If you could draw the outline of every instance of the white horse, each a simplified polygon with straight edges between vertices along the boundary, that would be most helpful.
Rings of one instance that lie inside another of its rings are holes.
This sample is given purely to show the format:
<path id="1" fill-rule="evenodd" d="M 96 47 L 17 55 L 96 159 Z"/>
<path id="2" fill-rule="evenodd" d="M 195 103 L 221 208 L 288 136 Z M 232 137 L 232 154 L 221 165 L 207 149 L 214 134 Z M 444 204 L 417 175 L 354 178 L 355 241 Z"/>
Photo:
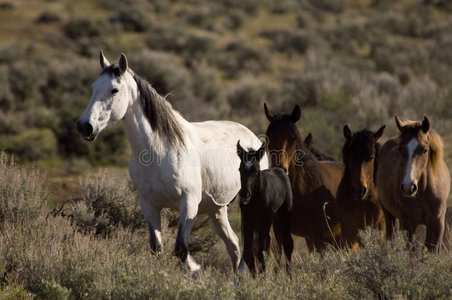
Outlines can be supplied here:
<path id="1" fill-rule="evenodd" d="M 126 56 L 122 53 L 118 64 L 110 64 L 100 50 L 100 64 L 103 71 L 92 86 L 92 97 L 85 111 L 77 123 L 78 131 L 85 140 L 93 141 L 102 130 L 115 121 L 121 119 L 132 150 L 129 168 L 131 178 L 138 191 L 139 201 L 150 231 L 150 243 L 152 252 L 161 251 L 161 208 L 179 209 L 180 215 L 174 253 L 185 263 L 191 271 L 197 271 L 200 267 L 188 253 L 188 239 L 197 213 L 208 214 L 215 231 L 224 242 L 231 258 L 234 271 L 236 271 L 239 263 L 240 255 L 238 240 L 229 223 L 227 216 L 227 206 L 237 194 L 240 188 L 239 159 L 236 154 L 236 145 L 238 140 L 248 148 L 258 149 L 262 142 L 247 128 L 235 122 L 225 121 L 188 122 L 162 97 L 145 81 L 128 68 Z M 268 163 L 266 158 L 261 160 L 261 169 L 267 169 Z"/>

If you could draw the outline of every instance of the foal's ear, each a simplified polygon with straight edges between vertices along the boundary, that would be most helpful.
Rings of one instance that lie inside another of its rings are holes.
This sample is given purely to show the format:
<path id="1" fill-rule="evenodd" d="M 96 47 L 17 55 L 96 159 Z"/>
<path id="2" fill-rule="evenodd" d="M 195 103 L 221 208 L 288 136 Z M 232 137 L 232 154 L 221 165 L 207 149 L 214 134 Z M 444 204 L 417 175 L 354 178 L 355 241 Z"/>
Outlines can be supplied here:
<path id="1" fill-rule="evenodd" d="M 402 121 L 397 117 L 399 116 L 395 115 L 395 121 L 397 126 L 399 130 L 400 132 L 404 126 L 402 123 Z"/>
<path id="2" fill-rule="evenodd" d="M 309 147 L 312 144 L 313 138 L 311 133 L 309 133 L 306 137 L 304 141 L 305 145 Z"/>
<path id="3" fill-rule="evenodd" d="M 121 71 L 121 75 L 125 73 L 127 71 L 128 65 L 127 59 L 124 53 L 121 53 L 121 56 L 119 60 L 119 66 Z"/>
<path id="4" fill-rule="evenodd" d="M 270 121 L 271 123 L 274 118 L 275 117 L 273 112 L 267 107 L 266 103 L 264 103 L 264 107 L 265 113 L 269 121 Z"/>
<path id="5" fill-rule="evenodd" d="M 426 116 L 425 115 L 422 123 L 422 129 L 424 133 L 427 133 L 429 130 L 431 125 L 430 122 L 429 118 Z"/>
<path id="6" fill-rule="evenodd" d="M 105 57 L 102 50 L 100 50 L 99 58 L 100 60 L 100 65 L 102 69 L 103 69 L 108 66 L 110 65 L 110 64 L 106 58 Z"/>
<path id="7" fill-rule="evenodd" d="M 264 143 L 266 142 L 262 143 L 261 147 L 257 150 L 255 156 L 257 160 L 258 163 L 261 160 L 265 153 L 266 147 L 266 143 Z"/>
<path id="8" fill-rule="evenodd" d="M 241 161 L 243 161 L 245 156 L 246 151 L 244 150 L 240 144 L 240 139 L 237 143 L 237 154 L 239 157 Z"/>
<path id="9" fill-rule="evenodd" d="M 343 133 L 344 137 L 348 140 L 353 136 L 353 134 L 351 130 L 348 125 L 345 125 L 343 129 Z"/>
<path id="10" fill-rule="evenodd" d="M 294 108 L 292 112 L 291 117 L 292 122 L 296 123 L 300 118 L 301 116 L 301 109 L 299 105 L 297 104 Z"/>
<path id="11" fill-rule="evenodd" d="M 376 142 L 381 138 L 384 132 L 385 126 L 384 124 L 383 126 L 379 128 L 377 132 L 373 134 L 373 136 Z"/>

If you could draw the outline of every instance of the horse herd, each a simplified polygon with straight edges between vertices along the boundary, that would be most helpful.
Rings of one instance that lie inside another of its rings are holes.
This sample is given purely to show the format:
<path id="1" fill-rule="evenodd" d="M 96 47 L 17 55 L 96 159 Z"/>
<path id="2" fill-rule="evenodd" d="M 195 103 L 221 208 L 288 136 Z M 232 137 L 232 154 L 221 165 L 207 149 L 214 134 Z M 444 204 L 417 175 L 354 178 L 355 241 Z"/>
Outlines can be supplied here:
<path id="1" fill-rule="evenodd" d="M 342 131 L 345 139 L 342 151 L 343 162 L 334 161 L 312 147 L 312 135 L 302 138 L 297 125 L 301 115 L 301 109 L 297 104 L 291 113 L 274 113 L 264 104 L 264 110 L 269 123 L 266 134 L 267 139 L 263 144 L 247 127 L 231 121 L 188 122 L 144 80 L 129 68 L 126 56 L 122 54 L 117 64 L 110 64 L 101 51 L 100 56 L 101 73 L 92 86 L 92 98 L 76 125 L 84 140 L 93 141 L 101 131 L 114 121 L 121 120 L 132 149 L 129 170 L 131 178 L 138 191 L 138 198 L 149 228 L 151 251 L 161 251 L 161 210 L 166 207 L 179 210 L 180 214 L 174 252 L 192 272 L 200 268 L 188 252 L 188 241 L 196 214 L 208 214 L 217 235 L 224 241 L 235 271 L 246 263 L 252 274 L 256 274 L 256 255 L 260 272 L 266 271 L 263 253 L 270 245 L 270 229 L 272 225 L 279 259 L 284 249 L 287 271 L 294 247 L 292 234 L 305 238 L 309 251 L 322 251 L 328 244 L 356 248 L 360 245 L 358 231 L 368 226 L 386 231 L 387 239 L 392 237 L 396 219 L 412 241 L 416 226 L 423 223 L 426 227 L 425 245 L 431 252 L 439 252 L 445 227 L 446 203 L 450 187 L 449 171 L 443 159 L 443 147 L 441 139 L 426 116 L 422 121 L 403 121 L 394 116 L 399 133 L 380 146 L 379 141 L 384 134 L 385 125 L 374 132 L 366 129 L 354 132 L 346 125 Z M 237 195 L 240 200 L 244 249 L 241 261 L 238 239 L 228 221 L 227 206 Z"/>

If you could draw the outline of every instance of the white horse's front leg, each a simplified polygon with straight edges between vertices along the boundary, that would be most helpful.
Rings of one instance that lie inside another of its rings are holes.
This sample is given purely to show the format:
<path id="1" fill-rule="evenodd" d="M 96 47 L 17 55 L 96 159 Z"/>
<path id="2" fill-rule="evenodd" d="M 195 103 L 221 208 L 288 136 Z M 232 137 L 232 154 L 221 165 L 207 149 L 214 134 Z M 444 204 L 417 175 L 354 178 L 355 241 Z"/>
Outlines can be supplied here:
<path id="1" fill-rule="evenodd" d="M 154 206 L 144 197 L 140 193 L 139 197 L 139 201 L 143 214 L 148 225 L 149 230 L 151 251 L 154 253 L 160 252 L 162 250 L 161 233 L 161 209 Z"/>
<path id="2" fill-rule="evenodd" d="M 238 239 L 231 227 L 227 215 L 227 206 L 223 206 L 216 213 L 209 214 L 209 218 L 211 219 L 214 229 L 217 234 L 224 242 L 229 255 L 231 259 L 234 272 L 236 271 L 239 264 L 240 255 L 240 251 Z"/>
<path id="3" fill-rule="evenodd" d="M 193 272 L 197 271 L 201 268 L 188 253 L 188 243 L 190 235 L 198 209 L 199 201 L 196 197 L 186 195 L 182 200 L 180 206 L 180 213 L 178 230 L 176 239 L 175 248 L 174 254 L 181 259 L 182 262 L 187 263 L 188 268 Z"/>

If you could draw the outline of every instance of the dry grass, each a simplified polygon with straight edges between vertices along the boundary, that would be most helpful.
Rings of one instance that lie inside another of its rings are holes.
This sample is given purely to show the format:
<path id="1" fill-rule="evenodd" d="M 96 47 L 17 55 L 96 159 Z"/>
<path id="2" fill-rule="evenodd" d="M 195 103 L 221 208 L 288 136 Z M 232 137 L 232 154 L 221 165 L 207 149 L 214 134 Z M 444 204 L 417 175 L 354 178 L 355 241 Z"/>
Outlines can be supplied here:
<path id="1" fill-rule="evenodd" d="M 291 278 L 282 271 L 277 272 L 274 260 L 268 256 L 269 271 L 255 280 L 247 276 L 233 275 L 223 249 L 215 246 L 203 254 L 194 254 L 204 262 L 204 269 L 196 276 L 190 275 L 171 253 L 171 241 L 166 237 L 175 234 L 168 227 L 168 218 L 164 217 L 165 252 L 156 256 L 149 252 L 147 229 L 119 226 L 107 235 L 100 235 L 93 231 L 81 231 L 71 218 L 49 214 L 50 210 L 41 205 L 47 194 L 41 187 L 42 174 L 19 166 L 2 155 L 0 167 L 1 181 L 2 207 L 10 208 L 16 203 L 20 210 L 9 209 L 0 227 L 0 270 L 2 286 L 0 290 L 0 299 L 30 299 L 36 297 L 42 299 L 242 299 L 356 299 L 375 299 L 379 298 L 418 299 L 426 298 L 445 299 L 452 297 L 452 250 L 446 249 L 439 255 L 432 255 L 421 249 L 414 251 L 407 250 L 405 237 L 399 233 L 394 241 L 382 247 L 379 233 L 370 231 L 362 234 L 365 247 L 358 252 L 330 249 L 323 255 L 311 254 L 295 255 Z M 83 185 L 86 198 L 93 199 L 101 195 L 111 198 L 104 205 L 121 207 L 121 200 L 117 192 L 127 195 L 127 185 L 117 184 L 117 190 L 111 190 L 111 183 L 122 181 L 117 178 L 108 178 L 100 176 Z"/>

